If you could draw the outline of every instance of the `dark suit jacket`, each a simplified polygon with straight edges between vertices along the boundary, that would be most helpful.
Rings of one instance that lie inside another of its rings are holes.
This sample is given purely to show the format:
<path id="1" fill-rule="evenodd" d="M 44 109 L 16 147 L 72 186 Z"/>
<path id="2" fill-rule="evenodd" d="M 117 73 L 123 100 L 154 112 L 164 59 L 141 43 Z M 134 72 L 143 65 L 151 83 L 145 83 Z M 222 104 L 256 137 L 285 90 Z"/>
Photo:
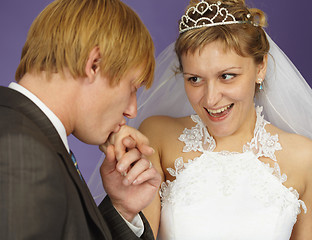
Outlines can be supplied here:
<path id="1" fill-rule="evenodd" d="M 0 239 L 34 239 L 47 240 L 68 239 L 75 240 L 80 239 L 84 240 L 93 239 L 138 239 L 122 219 L 112 205 L 110 200 L 107 196 L 98 208 L 93 199 L 85 182 L 81 180 L 66 149 L 55 128 L 43 112 L 28 98 L 16 91 L 5 87 L 0 87 Z M 142 215 L 145 231 L 141 239 L 153 239 L 153 234 L 144 216 Z"/>

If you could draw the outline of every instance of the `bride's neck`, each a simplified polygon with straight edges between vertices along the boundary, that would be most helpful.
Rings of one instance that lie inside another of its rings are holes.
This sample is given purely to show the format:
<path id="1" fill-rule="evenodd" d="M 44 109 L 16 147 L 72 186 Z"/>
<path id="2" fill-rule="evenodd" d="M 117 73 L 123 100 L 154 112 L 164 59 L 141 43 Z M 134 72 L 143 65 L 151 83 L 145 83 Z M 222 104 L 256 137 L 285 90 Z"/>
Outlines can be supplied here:
<path id="1" fill-rule="evenodd" d="M 228 136 L 224 136 L 220 137 L 215 136 L 214 138 L 216 142 L 216 147 L 215 151 L 224 151 L 222 150 L 233 152 L 242 152 L 243 148 L 243 146 L 247 143 L 251 141 L 254 136 L 254 132 L 256 121 L 256 112 L 254 111 L 248 121 L 244 122 L 239 129 L 238 129 L 232 134 Z"/>

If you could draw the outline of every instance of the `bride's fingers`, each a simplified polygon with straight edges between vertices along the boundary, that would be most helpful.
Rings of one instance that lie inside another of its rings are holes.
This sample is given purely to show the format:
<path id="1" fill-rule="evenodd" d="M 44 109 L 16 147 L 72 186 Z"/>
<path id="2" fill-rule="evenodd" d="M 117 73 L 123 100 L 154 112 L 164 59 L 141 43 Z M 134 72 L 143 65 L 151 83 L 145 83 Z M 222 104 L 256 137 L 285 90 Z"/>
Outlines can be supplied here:
<path id="1" fill-rule="evenodd" d="M 128 170 L 128 169 L 132 167 L 132 166 L 136 161 L 140 160 L 142 156 L 138 149 L 134 148 L 124 154 L 118 162 L 116 167 L 118 172 L 123 173 Z"/>
<path id="2" fill-rule="evenodd" d="M 155 150 L 153 148 L 146 144 L 140 144 L 142 145 L 137 145 L 138 150 L 144 155 L 146 156 L 150 156 L 155 153 Z"/>
<path id="3" fill-rule="evenodd" d="M 138 146 L 137 142 L 130 136 L 123 138 L 121 142 L 117 141 L 115 145 L 115 148 L 117 160 L 121 159 L 121 158 L 125 153 L 127 150 L 132 149 L 136 147 L 141 153 L 142 155 L 149 156 L 153 154 L 155 152 L 153 148 L 144 143 L 142 143 L 139 145 Z"/>
<path id="4" fill-rule="evenodd" d="M 115 151 L 117 160 L 119 161 L 127 151 L 127 149 L 131 149 L 135 148 L 136 144 L 136 143 L 131 137 L 127 136 L 128 137 L 125 137 L 121 140 L 117 140 L 115 144 Z"/>
<path id="5" fill-rule="evenodd" d="M 149 170 L 153 168 L 152 163 L 148 160 L 144 158 L 142 158 L 133 164 L 131 169 L 128 172 L 128 173 L 123 182 L 125 185 L 129 185 L 133 183 L 140 183 L 146 180 L 147 177 L 149 179 L 153 177 L 153 175 L 151 171 L 150 174 L 142 174 Z"/>
<path id="6" fill-rule="evenodd" d="M 131 149 L 136 147 L 136 142 L 132 137 L 128 136 L 129 137 L 125 137 L 122 141 L 122 144 L 127 148 Z"/>
<path id="7" fill-rule="evenodd" d="M 149 146 L 149 142 L 148 138 L 139 131 L 137 129 L 124 125 L 126 126 L 122 126 L 119 132 L 116 136 L 114 143 L 116 150 L 117 158 L 120 158 L 123 153 L 124 148 L 123 148 L 126 144 L 126 148 L 130 149 L 135 147 L 144 155 L 149 156 L 153 154 L 155 152 L 154 149 Z"/>
<path id="8" fill-rule="evenodd" d="M 102 151 L 106 154 L 107 150 L 107 147 L 114 144 L 116 157 L 118 161 L 122 158 L 125 153 L 130 149 L 137 148 L 143 155 L 148 156 L 152 155 L 155 152 L 153 148 L 152 148 L 148 145 L 149 143 L 148 138 L 138 131 L 138 130 L 125 125 L 126 126 L 122 126 L 118 133 L 112 133 L 104 144 L 100 145 L 99 148 Z"/>
<path id="9" fill-rule="evenodd" d="M 161 177 L 157 170 L 153 167 L 149 168 L 143 172 L 134 180 L 132 184 L 134 185 L 138 185 L 143 183 L 148 182 L 148 183 L 156 188 L 158 188 L 161 182 Z"/>

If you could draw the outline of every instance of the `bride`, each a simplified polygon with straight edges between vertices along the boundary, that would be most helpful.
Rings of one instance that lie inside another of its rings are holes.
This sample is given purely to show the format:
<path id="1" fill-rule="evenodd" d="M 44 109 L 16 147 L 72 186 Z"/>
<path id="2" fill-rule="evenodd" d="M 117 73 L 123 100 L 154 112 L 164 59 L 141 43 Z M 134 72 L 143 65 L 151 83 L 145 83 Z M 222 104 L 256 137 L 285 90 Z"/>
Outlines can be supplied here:
<path id="1" fill-rule="evenodd" d="M 134 120 L 130 120 L 129 124 L 136 127 L 146 118 L 140 126 L 139 130 L 148 137 L 155 152 L 149 159 L 162 175 L 163 181 L 159 194 L 144 212 L 159 239 L 257 239 L 261 240 L 312 239 L 312 140 L 312 116 L 311 112 L 312 98 L 311 89 L 288 59 L 263 30 L 266 23 L 265 15 L 261 10 L 248 8 L 243 0 L 227 0 L 221 1 L 203 0 L 191 2 L 179 25 L 180 35 L 174 45 L 169 46 L 159 58 L 154 86 L 139 97 L 138 117 Z"/>

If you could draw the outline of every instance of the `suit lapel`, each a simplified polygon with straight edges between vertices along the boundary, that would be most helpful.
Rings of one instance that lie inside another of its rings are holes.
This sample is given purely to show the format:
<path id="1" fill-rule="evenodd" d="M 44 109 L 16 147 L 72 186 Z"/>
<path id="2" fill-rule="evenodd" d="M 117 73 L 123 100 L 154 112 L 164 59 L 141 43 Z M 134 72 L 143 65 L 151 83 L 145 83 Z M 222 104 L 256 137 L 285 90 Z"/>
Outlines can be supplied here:
<path id="1" fill-rule="evenodd" d="M 0 105 L 3 106 L 14 109 L 33 121 L 38 127 L 47 137 L 55 150 L 59 155 L 63 161 L 67 169 L 79 192 L 91 218 L 101 231 L 107 240 L 109 237 L 104 233 L 109 231 L 100 213 L 84 180 L 82 181 L 79 176 L 69 154 L 62 141 L 58 133 L 51 122 L 41 110 L 30 100 L 22 94 L 14 90 L 4 87 L 0 87 Z"/>
<path id="2" fill-rule="evenodd" d="M 59 152 L 60 157 L 62 158 L 66 166 L 69 173 L 81 195 L 82 200 L 87 208 L 90 215 L 93 220 L 98 227 L 102 232 L 105 237 L 105 239 L 110 239 L 108 235 L 106 234 L 110 231 L 109 230 L 107 226 L 104 222 L 104 220 L 98 209 L 98 208 L 95 203 L 87 185 L 83 179 L 82 181 L 74 166 L 71 158 L 64 146 L 65 151 Z"/>

